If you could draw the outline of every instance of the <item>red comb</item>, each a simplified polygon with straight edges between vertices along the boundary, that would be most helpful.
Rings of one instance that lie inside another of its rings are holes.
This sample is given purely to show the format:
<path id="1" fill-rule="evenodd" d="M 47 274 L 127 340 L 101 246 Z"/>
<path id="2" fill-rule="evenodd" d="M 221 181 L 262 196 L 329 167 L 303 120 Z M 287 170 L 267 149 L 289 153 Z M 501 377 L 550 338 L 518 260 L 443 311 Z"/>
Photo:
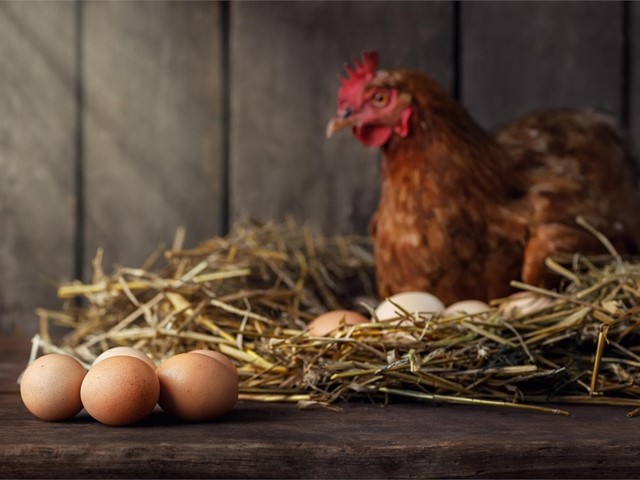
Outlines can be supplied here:
<path id="1" fill-rule="evenodd" d="M 377 51 L 372 51 L 368 52 L 363 52 L 361 63 L 358 63 L 357 59 L 353 59 L 353 63 L 355 68 L 351 68 L 346 62 L 344 66 L 347 77 L 345 77 L 339 74 L 338 77 L 344 88 L 346 87 L 347 89 L 355 84 L 360 84 L 361 82 L 370 80 L 374 75 L 380 61 L 379 55 Z"/>

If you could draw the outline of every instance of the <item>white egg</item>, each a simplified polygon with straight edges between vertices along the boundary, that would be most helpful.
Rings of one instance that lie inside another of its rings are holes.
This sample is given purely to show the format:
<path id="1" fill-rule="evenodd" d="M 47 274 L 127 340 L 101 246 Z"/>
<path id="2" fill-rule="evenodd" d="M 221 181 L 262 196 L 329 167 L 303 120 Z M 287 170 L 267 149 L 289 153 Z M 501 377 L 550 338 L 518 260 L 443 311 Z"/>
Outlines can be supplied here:
<path id="1" fill-rule="evenodd" d="M 553 304 L 553 300 L 549 298 L 532 292 L 522 291 L 514 294 L 507 298 L 499 307 L 500 312 L 508 316 L 524 316 L 549 307 Z"/>
<path id="2" fill-rule="evenodd" d="M 454 303 L 448 306 L 442 313 L 443 316 L 448 316 L 461 315 L 465 314 L 470 315 L 476 314 L 490 310 L 490 307 L 484 302 L 477 300 L 463 300 Z"/>
<path id="3" fill-rule="evenodd" d="M 382 321 L 403 316 L 403 312 L 397 307 L 393 303 L 402 307 L 403 309 L 412 314 L 419 313 L 440 313 L 445 309 L 444 304 L 435 296 L 431 294 L 423 292 L 404 292 L 393 295 L 379 304 L 375 311 L 377 318 Z"/>

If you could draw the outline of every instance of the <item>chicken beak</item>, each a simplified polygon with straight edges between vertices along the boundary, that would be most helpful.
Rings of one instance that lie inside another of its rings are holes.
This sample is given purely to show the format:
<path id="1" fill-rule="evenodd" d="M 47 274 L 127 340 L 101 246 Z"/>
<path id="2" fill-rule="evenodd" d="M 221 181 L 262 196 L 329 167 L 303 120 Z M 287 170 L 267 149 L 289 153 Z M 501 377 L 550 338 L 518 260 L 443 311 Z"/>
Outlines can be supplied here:
<path id="1" fill-rule="evenodd" d="M 354 126 L 359 121 L 352 116 L 346 117 L 337 116 L 331 119 L 327 125 L 326 132 L 326 137 L 331 138 L 337 131 Z"/>

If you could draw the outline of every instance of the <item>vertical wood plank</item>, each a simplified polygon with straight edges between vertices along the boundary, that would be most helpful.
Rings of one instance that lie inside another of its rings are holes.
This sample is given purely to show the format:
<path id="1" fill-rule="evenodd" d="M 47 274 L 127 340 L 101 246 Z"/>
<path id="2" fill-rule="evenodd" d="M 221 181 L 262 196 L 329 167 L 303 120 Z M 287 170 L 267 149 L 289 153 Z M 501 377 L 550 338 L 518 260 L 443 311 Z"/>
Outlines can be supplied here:
<path id="1" fill-rule="evenodd" d="M 622 7 L 620 2 L 595 2 L 465 2 L 461 3 L 462 67 L 461 96 L 472 115 L 484 125 L 490 127 L 541 107 L 592 107 L 620 117 L 622 109 Z"/>
<path id="2" fill-rule="evenodd" d="M 231 2 L 231 147 L 230 162 L 231 218 L 236 221 L 250 214 L 265 219 L 280 219 L 287 213 L 326 232 L 365 232 L 379 195 L 379 153 L 377 149 L 365 149 L 347 132 L 329 140 L 325 139 L 325 127 L 331 116 L 335 114 L 338 83 L 336 76 L 345 61 L 364 50 L 377 49 L 381 55 L 381 67 L 414 67 L 429 72 L 445 86 L 452 85 L 453 6 L 448 2 Z"/>
<path id="3" fill-rule="evenodd" d="M 636 164 L 640 165 L 640 56 L 640 6 L 634 2 L 629 2 L 627 8 L 628 43 L 629 53 L 627 59 L 629 63 L 627 67 L 628 79 L 627 77 L 629 98 L 625 99 L 628 103 L 628 121 L 629 137 L 635 157 Z"/>
<path id="4" fill-rule="evenodd" d="M 49 281 L 71 280 L 73 268 L 74 208 L 74 154 L 76 62 L 75 57 L 75 4 L 71 2 L 0 2 L 0 333 L 31 335 L 37 331 L 38 325 L 34 311 L 36 307 L 59 308 L 55 287 Z"/>
<path id="5" fill-rule="evenodd" d="M 219 231 L 223 221 L 221 197 L 221 75 L 220 68 L 221 48 L 220 5 L 216 2 L 87 2 L 85 8 L 85 60 L 83 69 L 85 82 L 86 176 L 86 223 L 87 265 L 99 246 L 105 249 L 105 270 L 113 264 L 139 266 L 160 243 L 170 245 L 177 228 L 183 224 L 187 232 L 187 246 L 192 246 Z"/>

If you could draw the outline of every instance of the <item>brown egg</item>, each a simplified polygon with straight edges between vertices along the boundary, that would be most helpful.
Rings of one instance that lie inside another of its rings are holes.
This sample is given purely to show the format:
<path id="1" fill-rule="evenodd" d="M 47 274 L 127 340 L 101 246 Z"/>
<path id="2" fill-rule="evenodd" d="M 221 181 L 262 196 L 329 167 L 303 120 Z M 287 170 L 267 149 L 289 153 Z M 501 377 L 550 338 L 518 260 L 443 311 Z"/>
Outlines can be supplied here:
<path id="1" fill-rule="evenodd" d="M 368 323 L 370 321 L 362 315 L 356 312 L 345 310 L 338 310 L 327 312 L 319 316 L 309 323 L 307 327 L 308 331 L 311 336 L 326 336 L 338 328 L 343 322 L 348 325 L 352 325 L 364 323 Z"/>
<path id="2" fill-rule="evenodd" d="M 47 354 L 37 359 L 29 365 L 23 374 L 20 385 L 20 392 L 22 400 L 27 409 L 35 416 L 44 420 L 55 421 L 66 420 L 76 415 L 82 408 L 80 392 L 82 382 L 87 372 L 83 366 L 73 357 L 61 354 Z"/>
<path id="3" fill-rule="evenodd" d="M 115 356 L 101 361 L 90 369 L 82 383 L 81 390 L 81 398 L 86 411 L 95 419 L 102 423 L 109 425 L 128 425 L 139 421 L 146 417 L 153 409 L 157 403 L 160 391 L 160 384 L 154 370 L 142 360 L 131 356 Z"/>
<path id="4" fill-rule="evenodd" d="M 208 355 L 188 353 L 182 353 L 169 358 L 156 371 L 160 381 L 161 389 L 159 404 L 164 411 L 181 419 L 189 421 L 204 421 L 212 419 L 227 412 L 232 409 L 237 401 L 239 390 L 238 379 L 226 365 Z"/>
<path id="5" fill-rule="evenodd" d="M 108 349 L 101 354 L 94 360 L 92 365 L 94 366 L 106 358 L 110 358 L 114 356 L 131 356 L 139 359 L 145 362 L 154 370 L 156 369 L 155 363 L 143 352 L 137 349 L 131 347 L 123 346 Z"/>
<path id="6" fill-rule="evenodd" d="M 238 371 L 236 367 L 229 358 L 225 355 L 217 351 L 202 349 L 194 350 L 188 353 L 196 353 L 206 355 L 219 361 L 224 365 L 228 367 L 234 374 L 237 379 L 239 379 Z"/>

